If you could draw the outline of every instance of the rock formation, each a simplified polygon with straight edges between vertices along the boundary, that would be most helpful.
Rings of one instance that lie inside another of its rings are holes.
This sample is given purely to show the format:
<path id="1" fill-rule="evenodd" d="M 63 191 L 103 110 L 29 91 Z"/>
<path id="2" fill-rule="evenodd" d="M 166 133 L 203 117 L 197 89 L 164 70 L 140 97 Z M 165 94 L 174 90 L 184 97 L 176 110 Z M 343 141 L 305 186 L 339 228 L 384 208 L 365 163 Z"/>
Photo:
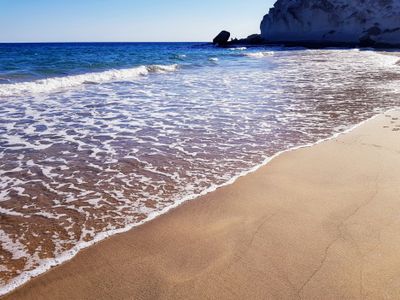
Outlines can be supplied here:
<path id="1" fill-rule="evenodd" d="M 222 31 L 214 38 L 213 43 L 215 45 L 222 46 L 222 47 L 228 44 L 228 41 L 230 37 L 230 32 L 226 31 Z"/>
<path id="2" fill-rule="evenodd" d="M 322 45 L 335 44 L 343 44 L 367 46 L 400 46 L 400 0 L 278 0 L 274 6 L 264 18 L 261 24 L 261 38 L 268 43 L 279 42 L 297 44 L 318 44 Z"/>

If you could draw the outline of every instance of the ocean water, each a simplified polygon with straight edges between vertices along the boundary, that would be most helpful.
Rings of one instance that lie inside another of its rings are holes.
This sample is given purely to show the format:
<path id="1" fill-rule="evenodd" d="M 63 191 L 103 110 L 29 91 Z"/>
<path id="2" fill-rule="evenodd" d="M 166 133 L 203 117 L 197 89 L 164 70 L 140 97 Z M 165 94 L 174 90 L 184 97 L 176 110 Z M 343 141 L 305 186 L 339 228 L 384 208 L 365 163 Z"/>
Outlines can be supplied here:
<path id="1" fill-rule="evenodd" d="M 0 292 L 4 293 L 76 254 L 79 250 L 115 233 L 124 231 L 153 218 L 184 201 L 192 199 L 227 183 L 260 165 L 279 152 L 313 143 L 344 131 L 378 113 L 400 105 L 398 85 L 400 73 L 397 54 L 345 49 L 315 50 L 282 47 L 221 49 L 198 43 L 120 43 L 113 44 L 0 44 Z"/>

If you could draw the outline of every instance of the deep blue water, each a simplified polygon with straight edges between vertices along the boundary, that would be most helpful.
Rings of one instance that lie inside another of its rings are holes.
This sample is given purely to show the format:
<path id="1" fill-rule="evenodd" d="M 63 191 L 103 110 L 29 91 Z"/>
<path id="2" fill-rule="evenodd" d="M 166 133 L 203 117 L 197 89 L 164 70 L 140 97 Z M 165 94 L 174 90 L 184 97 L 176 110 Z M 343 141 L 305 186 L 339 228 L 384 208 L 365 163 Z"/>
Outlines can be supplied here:
<path id="1" fill-rule="evenodd" d="M 72 75 L 83 74 L 90 72 L 99 72 L 112 69 L 122 69 L 145 65 L 161 64 L 166 65 L 179 63 L 185 66 L 194 66 L 209 63 L 208 58 L 213 57 L 221 57 L 231 50 L 218 49 L 206 43 L 46 43 L 40 44 L 0 44 L 0 83 L 9 83 Z"/>

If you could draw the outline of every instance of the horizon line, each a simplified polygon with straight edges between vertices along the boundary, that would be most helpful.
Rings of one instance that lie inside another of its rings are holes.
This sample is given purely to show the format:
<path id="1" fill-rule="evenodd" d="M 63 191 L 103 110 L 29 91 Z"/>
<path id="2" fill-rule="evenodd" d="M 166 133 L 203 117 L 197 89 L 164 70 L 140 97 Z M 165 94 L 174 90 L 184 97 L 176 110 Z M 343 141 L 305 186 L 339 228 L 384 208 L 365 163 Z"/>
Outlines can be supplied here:
<path id="1" fill-rule="evenodd" d="M 46 44 L 71 43 L 213 43 L 210 41 L 0 41 L 0 44 Z"/>

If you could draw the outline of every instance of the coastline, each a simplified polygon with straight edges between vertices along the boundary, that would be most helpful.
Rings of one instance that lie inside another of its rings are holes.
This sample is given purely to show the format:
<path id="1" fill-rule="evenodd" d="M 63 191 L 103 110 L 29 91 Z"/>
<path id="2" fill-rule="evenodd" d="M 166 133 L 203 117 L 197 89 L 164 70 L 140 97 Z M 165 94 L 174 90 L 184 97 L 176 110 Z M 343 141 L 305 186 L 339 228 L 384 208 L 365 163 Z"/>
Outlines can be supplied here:
<path id="1" fill-rule="evenodd" d="M 349 49 L 373 49 L 377 51 L 382 51 L 386 50 L 397 51 L 400 49 L 400 44 L 374 43 L 357 43 L 339 42 L 335 42 L 307 41 L 308 40 L 300 41 L 287 41 L 283 40 L 271 41 L 264 41 L 256 43 L 249 42 L 246 38 L 240 40 L 228 42 L 226 45 L 222 46 L 222 48 L 239 46 L 254 47 L 266 46 L 267 47 L 282 46 L 290 48 L 295 47 L 302 47 L 310 49 L 340 48 Z"/>
<path id="2" fill-rule="evenodd" d="M 216 296 L 236 298 L 249 295 L 257 299 L 257 294 L 251 294 L 248 285 L 255 285 L 253 292 L 260 292 L 259 296 L 283 297 L 287 298 L 305 296 L 313 275 L 305 284 L 300 275 L 315 271 L 315 266 L 327 260 L 329 252 L 337 244 L 356 243 L 353 236 L 341 233 L 347 211 L 381 191 L 369 183 L 376 181 L 372 174 L 377 172 L 375 164 L 388 164 L 400 166 L 400 162 L 396 155 L 381 156 L 387 147 L 400 151 L 400 146 L 395 138 L 400 134 L 396 129 L 400 122 L 393 119 L 389 125 L 382 125 L 389 120 L 384 114 L 365 122 L 346 133 L 309 148 L 286 152 L 278 155 L 279 159 L 268 159 L 269 165 L 238 179 L 232 184 L 200 197 L 199 201 L 188 202 L 148 223 L 128 232 L 108 239 L 81 252 L 72 260 L 30 281 L 4 298 L 18 297 L 23 299 L 80 297 L 85 298 L 125 298 L 136 294 L 138 298 L 162 297 L 167 298 L 179 298 Z M 365 176 L 365 182 L 353 182 L 344 188 L 334 184 L 351 174 L 361 177 Z M 342 192 L 345 199 L 348 191 L 354 192 L 353 199 L 342 200 L 321 204 L 317 195 L 336 200 Z M 286 251 L 286 259 L 297 258 L 290 264 L 277 255 Z M 303 219 L 306 212 L 319 221 L 318 226 L 311 220 Z M 215 282 L 210 289 L 200 288 L 212 278 Z M 400 171 L 393 174 L 383 173 L 383 177 L 400 178 Z M 223 286 L 216 273 L 229 277 Z M 362 139 L 372 140 L 370 148 L 361 144 Z M 288 213 L 292 218 L 277 218 L 282 212 Z M 306 178 L 319 181 L 310 187 Z M 332 156 L 349 162 L 329 161 Z M 328 284 L 338 283 L 335 277 L 328 276 L 333 282 L 327 280 Z M 319 166 L 312 166 L 310 162 L 318 158 Z M 356 160 L 360 160 L 354 169 L 351 155 Z M 253 249 L 256 243 L 260 243 L 264 246 Z M 235 275 L 228 273 L 234 270 L 242 275 Z M 398 111 L 390 111 L 389 114 L 400 115 Z M 178 294 L 171 294 L 174 285 Z M 359 169 L 369 169 L 361 175 Z M 270 222 L 276 226 L 264 228 Z M 316 215 L 314 209 L 327 219 Z M 316 257 L 309 257 L 306 252 L 312 253 Z M 248 261 L 241 263 L 245 255 Z M 364 222 L 356 225 L 363 228 Z M 237 295 L 233 291 L 247 294 Z M 300 230 L 300 235 L 292 233 Z M 106 294 L 102 284 L 110 294 Z M 258 270 L 251 270 L 251 265 Z M 292 221 L 298 225 L 293 227 Z M 112 283 L 113 287 L 106 287 Z M 360 154 L 358 148 L 363 150 Z"/>
<path id="3" fill-rule="evenodd" d="M 286 143 L 286 147 L 279 147 L 280 149 L 288 147 L 290 149 L 278 153 L 266 159 L 262 162 L 254 167 L 253 168 L 254 164 L 248 164 L 246 168 L 241 169 L 242 173 L 235 175 L 231 174 L 233 175 L 223 177 L 225 181 L 220 181 L 221 184 L 213 185 L 209 188 L 205 190 L 199 189 L 195 191 L 189 192 L 184 194 L 184 197 L 181 196 L 174 199 L 175 203 L 162 209 L 163 210 L 145 212 L 146 219 L 141 218 L 129 224 L 123 223 L 119 226 L 126 226 L 119 229 L 110 229 L 108 226 L 108 231 L 104 232 L 100 232 L 91 236 L 92 239 L 80 239 L 80 235 L 77 236 L 79 240 L 77 243 L 73 242 L 73 248 L 60 252 L 55 258 L 51 255 L 46 254 L 43 256 L 40 252 L 44 252 L 41 248 L 37 248 L 38 255 L 31 255 L 31 253 L 25 253 L 28 255 L 25 256 L 28 261 L 26 269 L 12 271 L 15 272 L 10 276 L 4 278 L 14 278 L 7 285 L 3 285 L 0 291 L 0 295 L 12 290 L 20 286 L 28 281 L 33 277 L 39 276 L 54 267 L 62 264 L 68 261 L 74 257 L 80 251 L 114 235 L 128 231 L 135 227 L 139 226 L 147 222 L 152 220 L 160 215 L 164 214 L 168 212 L 184 202 L 195 199 L 199 197 L 215 190 L 223 186 L 231 184 L 241 177 L 253 172 L 257 170 L 262 166 L 268 163 L 272 160 L 279 156 L 283 153 L 295 150 L 299 148 L 312 146 L 317 139 L 313 137 L 312 133 L 310 137 L 306 137 L 302 143 L 301 146 L 293 147 L 293 145 L 297 145 L 300 143 L 298 141 L 294 141 L 294 143 Z M 395 68 L 395 74 L 397 71 L 397 66 L 393 63 L 397 60 L 391 56 L 384 56 L 378 53 L 374 53 L 369 51 L 366 56 L 367 60 L 372 54 L 372 58 L 374 62 L 371 67 L 381 69 L 379 68 L 384 68 L 385 71 L 392 68 Z M 260 141 L 265 141 L 264 146 L 259 149 L 260 156 L 258 162 L 264 158 L 265 158 L 265 153 L 276 153 L 277 149 L 270 149 L 268 143 L 274 137 L 267 137 L 268 133 L 266 133 L 267 135 L 263 131 Z M 328 137 L 324 140 L 334 138 L 343 132 L 337 133 L 333 136 L 332 131 L 343 130 L 346 128 L 348 128 L 345 132 L 348 132 L 361 125 L 363 122 L 361 124 L 357 124 L 354 128 L 353 125 L 346 127 L 341 126 L 334 129 L 331 128 L 335 126 L 334 124 L 330 124 L 329 128 L 324 128 L 327 129 L 327 133 L 320 136 Z M 36 234 L 47 233 L 45 229 L 38 228 L 38 225 L 41 225 L 41 220 L 33 220 L 31 227 Z M 365 120 L 368 116 L 369 118 L 373 113 L 377 114 L 377 110 L 372 111 L 368 110 L 366 112 L 360 115 L 360 117 L 353 119 L 352 124 L 355 124 L 361 120 Z M 21 237 L 21 241 L 25 235 L 20 229 L 20 226 L 13 226 L 16 230 L 20 230 L 14 234 L 14 239 L 19 241 Z M 142 190 L 134 190 L 126 189 L 130 192 L 130 196 L 124 196 L 125 199 L 121 199 L 129 202 L 136 193 L 140 195 Z M 81 204 L 86 205 L 86 196 L 76 197 L 77 201 L 76 207 Z M 385 99 L 389 102 L 394 102 L 390 105 L 382 105 L 382 107 L 392 107 L 397 104 L 394 98 L 388 97 Z M 49 207 L 43 206 L 37 208 L 38 215 L 42 212 L 47 212 Z M 222 167 L 223 161 L 221 161 L 221 165 L 219 166 L 219 170 L 221 170 L 221 176 L 229 170 Z M 72 220 L 76 223 L 75 218 L 68 219 L 62 214 L 60 214 L 62 220 Z M 14 249 L 11 247 L 18 248 L 11 243 L 8 244 L 12 244 L 10 248 L 9 246 L 8 252 L 13 253 Z M 22 242 L 25 246 L 25 242 L 28 242 L 25 249 L 30 249 L 29 244 L 33 244 L 28 240 Z M 96 213 L 88 213 L 87 217 L 92 220 Z M 65 168 L 69 168 L 69 161 L 67 157 L 67 161 L 62 165 L 65 165 Z M 95 161 L 94 162 L 101 166 L 104 162 L 104 160 Z M 347 99 L 352 99 L 350 94 L 350 98 L 346 97 L 343 99 L 346 101 L 339 101 L 339 103 L 343 102 L 347 103 Z M 29 271 L 29 267 L 34 266 L 32 265 L 38 266 L 36 269 Z M 367 102 L 362 102 L 362 107 L 370 100 L 367 96 L 365 99 Z M 53 173 L 56 178 L 56 182 L 58 182 L 56 177 L 60 175 L 58 171 Z M 361 69 L 365 69 L 364 59 L 362 59 L 362 65 Z M 72 137 L 68 134 L 65 134 L 66 140 L 68 140 Z M 39 176 L 38 180 L 44 180 L 46 184 L 47 177 L 40 178 Z M 283 141 L 291 141 L 290 137 L 287 139 L 277 139 Z M 240 156 L 246 152 L 246 149 L 242 154 L 239 147 L 238 152 Z M 71 213 L 69 209 L 64 212 L 68 215 Z M 56 197 L 59 197 L 59 195 L 56 188 L 55 193 Z M 56 240 L 50 242 L 58 245 L 58 241 Z M 228 136 L 224 137 L 229 140 L 231 139 L 231 134 Z M 88 163 L 84 163 L 82 167 L 90 165 Z M 105 187 L 103 191 L 109 191 L 109 188 Z M 193 165 L 195 166 L 199 161 L 194 161 Z M 78 156 L 80 160 L 84 160 L 82 156 Z M 330 99 L 335 99 L 327 97 L 327 101 L 330 102 Z M 75 124 L 69 124 L 66 128 L 70 127 Z M 343 61 L 341 59 L 338 64 L 341 65 Z M 331 118 L 329 117 L 325 120 L 329 122 Z M 32 198 L 35 198 L 35 193 L 32 193 Z M 303 133 L 307 132 L 307 129 L 304 128 Z M 34 150 L 41 152 L 40 148 Z M 322 104 L 326 104 L 326 102 L 322 100 Z M 142 199 L 148 199 L 145 195 Z M 18 208 L 18 202 L 14 204 Z M 281 126 L 282 129 L 286 128 L 286 126 Z M 88 144 L 89 148 L 94 145 Z M 198 175 L 202 176 L 201 170 Z M 79 175 L 78 178 L 70 179 L 72 180 L 79 179 Z M 117 189 L 121 185 L 116 185 Z M 82 189 L 87 189 L 84 185 Z M 50 226 L 50 231 L 54 230 Z M 78 105 L 80 112 L 80 103 Z M 63 191 L 61 188 L 60 190 L 61 194 Z M 316 143 L 322 142 L 323 140 L 321 140 Z M 353 58 L 353 54 L 349 55 Z M 258 130 L 254 129 L 254 133 Z M 133 205 L 134 211 L 135 209 L 135 205 Z M 84 222 L 88 222 L 87 218 Z M 18 224 L 18 220 L 14 223 Z M 53 154 L 49 153 L 50 157 Z M 71 161 L 73 166 L 74 161 Z M 38 110 L 39 116 L 41 114 Z M 295 121 L 296 117 L 292 119 Z M 36 162 L 40 165 L 42 163 Z M 128 208 L 132 206 L 127 205 Z M 218 165 L 217 161 L 214 162 Z M 23 249 L 24 245 L 20 248 Z M 355 69 L 359 69 L 356 66 Z M 106 71 L 107 74 L 110 71 Z M 179 74 L 182 72 L 176 72 Z M 173 76 L 174 78 L 179 76 Z M 310 97 L 311 100 L 314 97 Z M 9 207 L 13 207 L 10 204 Z M 79 103 L 82 101 L 77 101 Z M 20 134 L 24 132 L 19 132 Z M 375 100 L 370 101 L 374 102 Z M 321 127 L 322 123 L 319 126 Z M 46 188 L 43 190 L 46 191 Z M 309 144 L 305 144 L 308 142 Z M 96 176 L 93 178 L 97 178 Z M 37 265 L 34 263 L 38 263 Z M 254 59 L 251 60 L 255 61 Z M 7 246 L 7 239 L 6 244 Z"/>

